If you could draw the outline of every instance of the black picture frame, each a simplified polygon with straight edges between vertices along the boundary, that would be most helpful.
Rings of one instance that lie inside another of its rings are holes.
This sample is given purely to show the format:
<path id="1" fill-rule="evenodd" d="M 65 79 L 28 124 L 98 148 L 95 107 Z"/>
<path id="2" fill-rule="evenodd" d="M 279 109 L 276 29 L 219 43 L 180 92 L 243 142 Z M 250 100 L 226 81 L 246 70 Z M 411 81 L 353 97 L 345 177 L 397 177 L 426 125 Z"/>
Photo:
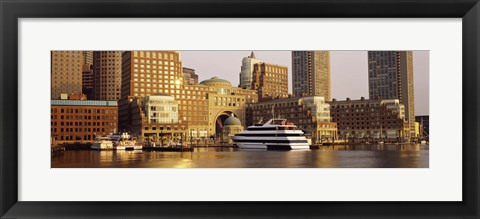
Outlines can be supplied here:
<path id="1" fill-rule="evenodd" d="M 0 79 L 0 152 L 1 160 L 0 215 L 4 218 L 88 218 L 154 218 L 192 218 L 196 217 L 211 218 L 300 218 L 304 217 L 317 218 L 479 218 L 479 171 L 479 109 L 480 13 L 480 6 L 477 0 L 284 0 L 145 0 L 141 1 L 129 0 L 110 1 L 74 0 L 0 0 L 1 29 L 0 50 L 1 54 L 0 61 L 1 70 Z M 457 202 L 28 202 L 18 201 L 18 98 L 18 18 L 76 18 L 102 18 L 167 17 L 207 17 L 218 18 L 235 17 L 278 18 L 344 17 L 397 18 L 462 18 L 463 50 L 462 78 L 463 124 L 462 154 L 463 158 L 463 202 Z"/>

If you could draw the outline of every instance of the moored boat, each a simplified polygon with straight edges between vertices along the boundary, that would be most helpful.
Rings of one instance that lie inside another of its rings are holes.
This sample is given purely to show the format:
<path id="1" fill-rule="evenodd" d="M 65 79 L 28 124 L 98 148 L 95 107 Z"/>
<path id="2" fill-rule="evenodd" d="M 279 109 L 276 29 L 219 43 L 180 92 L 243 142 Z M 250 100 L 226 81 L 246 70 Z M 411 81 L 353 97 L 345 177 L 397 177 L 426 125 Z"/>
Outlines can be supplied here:
<path id="1" fill-rule="evenodd" d="M 236 134 L 232 138 L 233 142 L 241 149 L 256 149 L 279 150 L 287 150 L 310 149 L 310 147 L 303 131 L 297 129 L 297 127 L 292 123 L 286 122 L 286 119 L 271 119 L 264 124 L 258 124 L 250 126 L 246 130 Z"/>
<path id="2" fill-rule="evenodd" d="M 142 150 L 143 146 L 141 143 L 138 143 L 136 138 L 127 133 L 123 133 L 121 134 L 114 134 L 110 135 L 110 138 L 113 142 L 113 149 L 118 150 Z"/>
<path id="3" fill-rule="evenodd" d="M 96 137 L 93 144 L 91 145 L 91 149 L 98 150 L 112 150 L 114 146 L 112 140 L 111 141 L 110 137 Z"/>

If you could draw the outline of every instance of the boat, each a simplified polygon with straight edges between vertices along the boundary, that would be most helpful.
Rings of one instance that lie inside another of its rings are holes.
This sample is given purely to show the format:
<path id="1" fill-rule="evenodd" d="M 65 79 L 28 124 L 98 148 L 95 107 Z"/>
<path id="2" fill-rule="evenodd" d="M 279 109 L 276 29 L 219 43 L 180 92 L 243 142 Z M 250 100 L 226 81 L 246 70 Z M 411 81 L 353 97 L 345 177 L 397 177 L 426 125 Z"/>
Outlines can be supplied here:
<path id="1" fill-rule="evenodd" d="M 286 121 L 286 119 L 274 118 L 263 124 L 256 124 L 247 128 L 247 130 L 240 132 L 232 136 L 233 143 L 241 149 L 256 149 L 279 150 L 287 150 L 310 149 L 310 147 L 303 131 L 298 129 L 294 124 Z"/>
<path id="2" fill-rule="evenodd" d="M 138 143 L 136 138 L 127 133 L 124 133 L 120 134 L 112 134 L 109 136 L 113 143 L 113 149 L 116 150 L 142 150 L 143 146 L 142 144 Z"/>
<path id="3" fill-rule="evenodd" d="M 91 149 L 98 150 L 112 150 L 114 146 L 112 140 L 111 141 L 110 137 L 96 137 L 93 144 L 91 145 Z"/>

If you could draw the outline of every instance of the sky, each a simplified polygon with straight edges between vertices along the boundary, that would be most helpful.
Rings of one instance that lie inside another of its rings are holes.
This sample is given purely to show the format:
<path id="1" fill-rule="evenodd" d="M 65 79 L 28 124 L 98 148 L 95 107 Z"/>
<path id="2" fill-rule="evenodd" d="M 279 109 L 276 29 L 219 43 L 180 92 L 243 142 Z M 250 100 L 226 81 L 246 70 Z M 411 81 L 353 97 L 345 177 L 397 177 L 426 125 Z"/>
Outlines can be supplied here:
<path id="1" fill-rule="evenodd" d="M 348 97 L 352 99 L 368 98 L 368 66 L 367 51 L 331 51 L 330 57 L 331 71 L 331 81 L 332 97 L 342 101 Z M 239 82 L 239 75 L 243 57 L 249 56 L 252 51 L 180 51 L 183 67 L 194 68 L 199 77 L 199 82 L 216 76 L 231 82 L 233 86 L 238 86 Z M 429 115 L 429 51 L 413 51 L 414 84 L 415 102 L 415 115 Z M 253 51 L 258 59 L 267 63 L 287 66 L 289 75 L 289 93 L 292 93 L 291 55 L 291 51 Z"/>

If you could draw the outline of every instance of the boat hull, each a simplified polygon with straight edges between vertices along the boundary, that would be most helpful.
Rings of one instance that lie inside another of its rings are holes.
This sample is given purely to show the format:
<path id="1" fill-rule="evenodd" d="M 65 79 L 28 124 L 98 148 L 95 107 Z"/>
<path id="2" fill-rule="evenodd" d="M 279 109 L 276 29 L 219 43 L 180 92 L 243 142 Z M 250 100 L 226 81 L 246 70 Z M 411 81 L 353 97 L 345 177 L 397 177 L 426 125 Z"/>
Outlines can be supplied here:
<path id="1" fill-rule="evenodd" d="M 283 144 L 265 143 L 242 142 L 241 142 L 235 142 L 236 145 L 241 149 L 249 149 L 270 150 L 309 150 L 310 146 L 306 143 Z"/>
<path id="2" fill-rule="evenodd" d="M 143 146 L 139 145 L 124 145 L 120 146 L 115 146 L 114 149 L 117 150 L 142 150 L 143 148 Z"/>
<path id="3" fill-rule="evenodd" d="M 113 144 L 110 142 L 103 142 L 101 143 L 94 143 L 91 145 L 91 149 L 96 150 L 110 150 L 114 149 Z"/>

